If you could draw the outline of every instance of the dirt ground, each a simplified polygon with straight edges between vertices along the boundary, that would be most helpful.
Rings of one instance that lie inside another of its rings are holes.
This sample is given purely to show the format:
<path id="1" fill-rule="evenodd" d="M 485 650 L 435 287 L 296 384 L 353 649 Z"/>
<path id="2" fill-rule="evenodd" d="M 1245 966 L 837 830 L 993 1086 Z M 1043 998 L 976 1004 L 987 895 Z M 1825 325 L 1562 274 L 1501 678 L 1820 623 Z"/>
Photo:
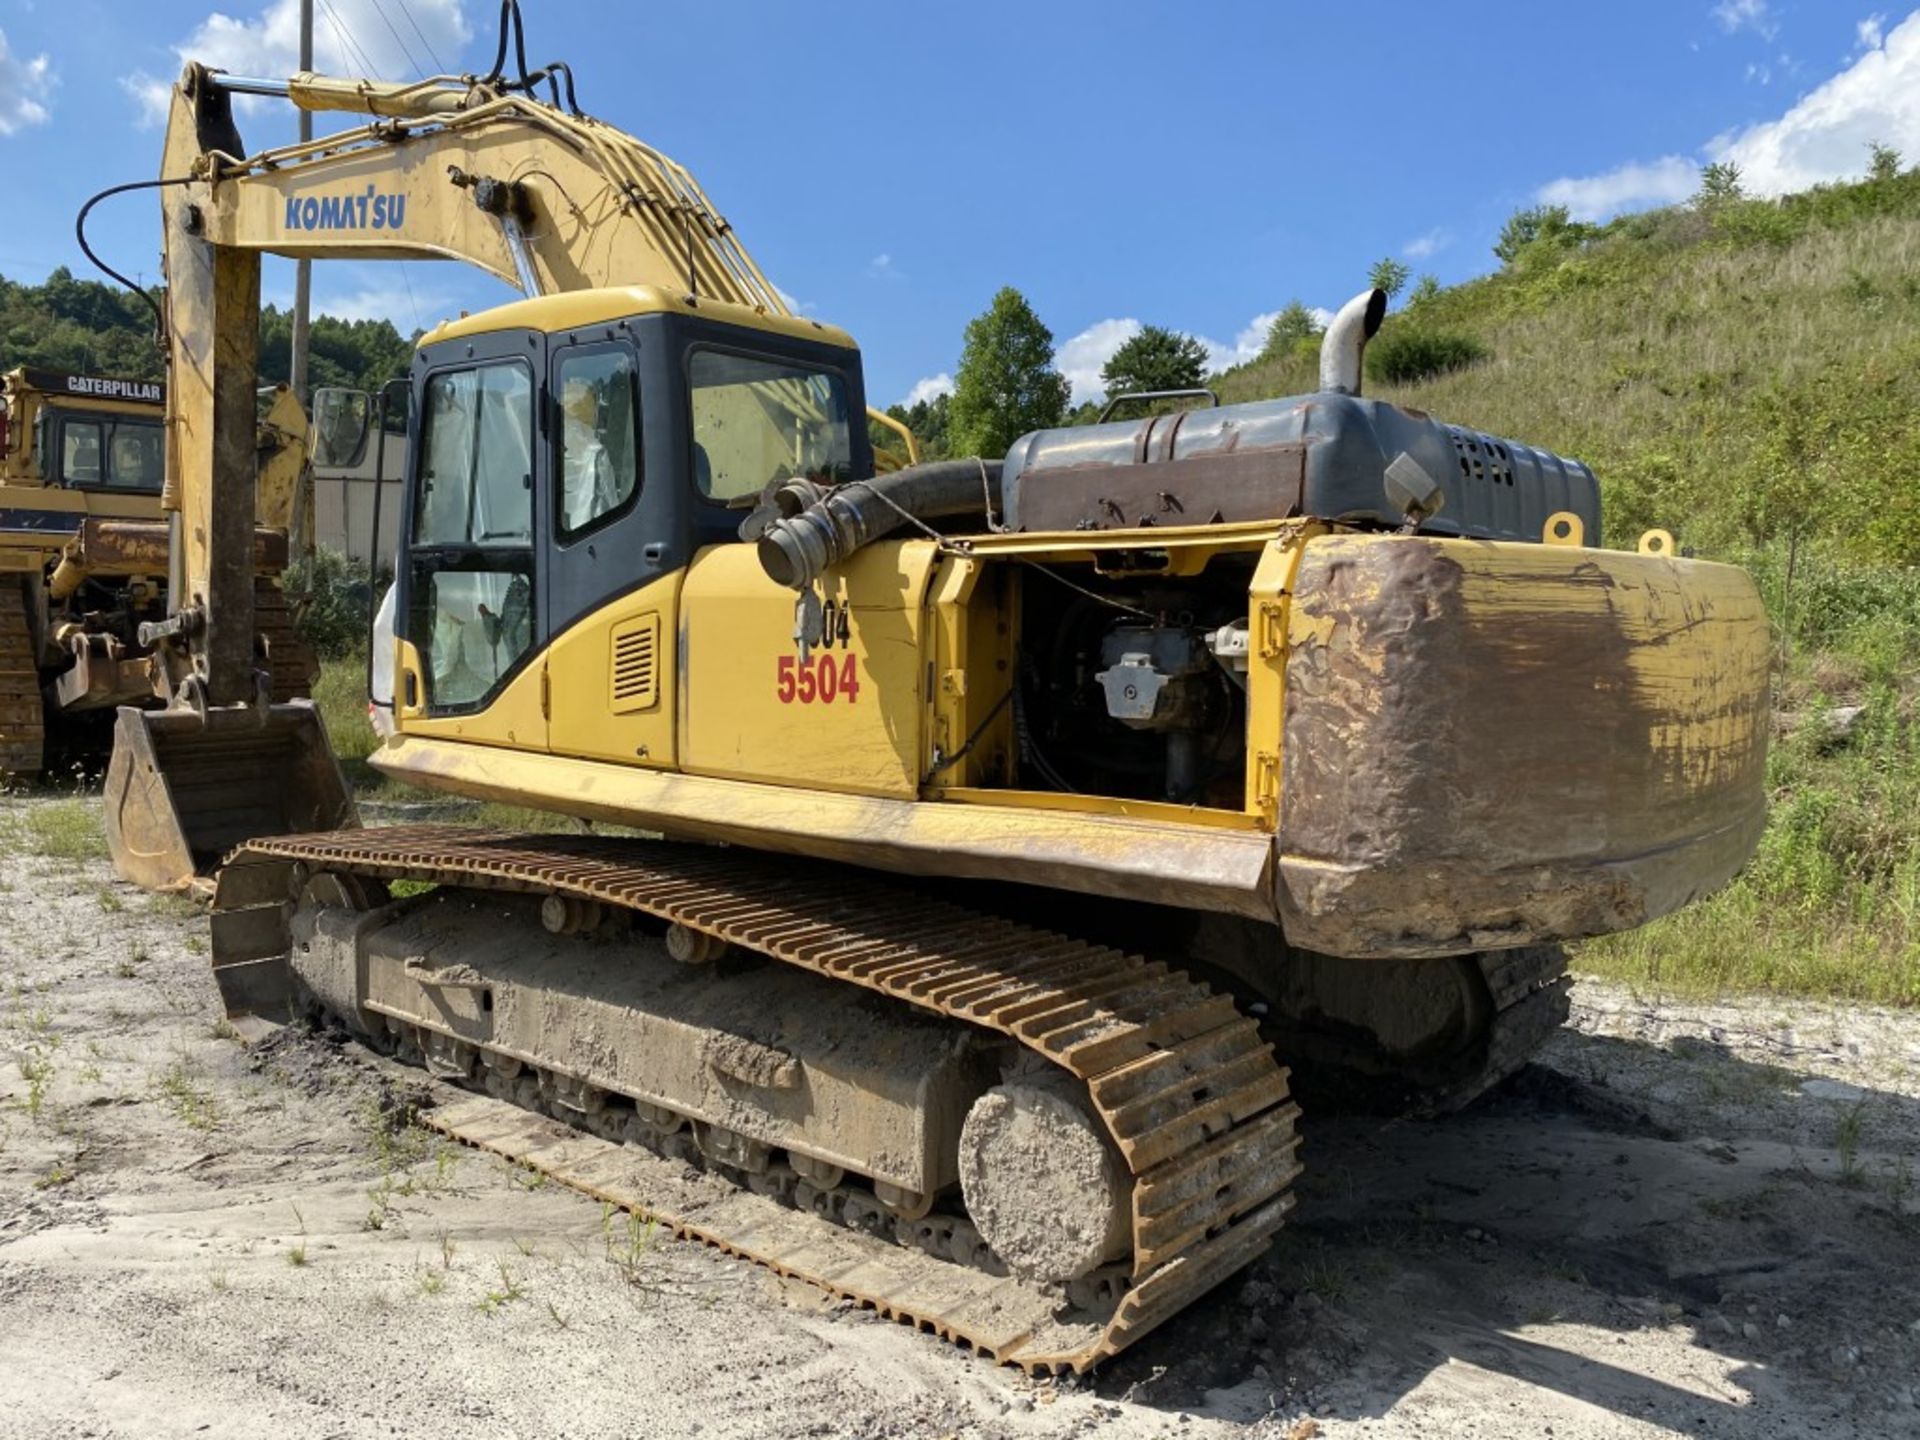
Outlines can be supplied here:
<path id="1" fill-rule="evenodd" d="M 1884 1436 L 1920 1433 L 1920 1016 L 1783 1003 L 1650 1006 L 1620 991 L 1582 983 L 1574 1022 L 1527 1071 L 1465 1115 L 1429 1123 L 1309 1117 L 1298 1219 L 1260 1264 L 1087 1380 L 1038 1383 L 714 1252 L 656 1235 L 589 1200 L 394 1120 L 424 1087 L 420 1075 L 292 1031 L 249 1051 L 218 1020 L 200 916 L 115 882 L 103 862 L 6 853 L 0 866 L 0 1436 L 859 1436 Z"/>

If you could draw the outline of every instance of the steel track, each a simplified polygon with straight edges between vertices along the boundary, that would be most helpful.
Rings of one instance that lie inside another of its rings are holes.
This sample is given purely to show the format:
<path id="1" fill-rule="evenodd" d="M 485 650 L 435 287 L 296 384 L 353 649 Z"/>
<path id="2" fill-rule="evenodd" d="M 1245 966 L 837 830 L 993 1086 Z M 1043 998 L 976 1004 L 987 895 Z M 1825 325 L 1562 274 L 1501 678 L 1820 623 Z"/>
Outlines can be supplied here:
<path id="1" fill-rule="evenodd" d="M 34 779 L 43 769 L 45 729 L 41 684 L 27 613 L 25 592 L 20 585 L 0 583 L 0 781 Z"/>
<path id="2" fill-rule="evenodd" d="M 928 1259 L 882 1244 L 821 1263 L 822 1224 L 772 1224 L 762 1207 L 734 1224 L 720 1218 L 728 1207 L 699 1203 L 693 1215 L 608 1181 L 610 1142 L 578 1134 L 562 1145 L 549 1122 L 489 1100 L 465 1100 L 433 1122 L 454 1135 L 519 1159 L 592 1194 L 653 1213 L 679 1231 L 794 1275 L 1035 1372 L 1084 1371 L 1133 1342 L 1261 1254 L 1292 1208 L 1298 1109 L 1257 1025 L 1221 997 L 1167 966 L 900 890 L 862 871 L 729 850 L 587 836 L 541 836 L 433 826 L 253 840 L 242 852 L 329 872 L 576 897 L 642 912 L 1009 1039 L 1077 1078 L 1134 1179 L 1130 1283 L 1099 1312 L 1063 1313 L 1058 1298 L 1022 1281 L 955 1265 L 930 1275 Z M 840 1231 L 834 1245 L 857 1244 Z"/>

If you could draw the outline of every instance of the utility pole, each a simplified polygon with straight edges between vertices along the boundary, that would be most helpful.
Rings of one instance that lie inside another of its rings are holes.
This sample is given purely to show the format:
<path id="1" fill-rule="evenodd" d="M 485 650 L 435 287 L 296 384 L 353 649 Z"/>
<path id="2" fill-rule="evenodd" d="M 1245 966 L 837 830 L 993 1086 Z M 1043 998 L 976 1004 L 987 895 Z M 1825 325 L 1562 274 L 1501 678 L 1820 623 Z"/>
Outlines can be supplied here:
<path id="1" fill-rule="evenodd" d="M 294 395 L 304 407 L 308 402 L 308 357 L 311 293 L 311 261 L 303 258 L 296 261 L 295 293 L 291 343 L 290 385 Z M 313 0 L 300 0 L 299 39 L 299 70 L 310 71 L 313 67 Z M 303 107 L 298 109 L 298 138 L 303 143 L 312 140 L 313 124 L 311 112 Z"/>

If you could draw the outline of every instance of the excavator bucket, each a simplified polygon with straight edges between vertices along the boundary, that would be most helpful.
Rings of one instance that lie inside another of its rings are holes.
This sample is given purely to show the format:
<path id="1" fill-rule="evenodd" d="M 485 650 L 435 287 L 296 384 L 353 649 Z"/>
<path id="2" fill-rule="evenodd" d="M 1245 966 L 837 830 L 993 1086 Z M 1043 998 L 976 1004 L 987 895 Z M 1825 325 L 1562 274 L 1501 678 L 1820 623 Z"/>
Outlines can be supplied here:
<path id="1" fill-rule="evenodd" d="M 233 848 L 252 838 L 358 827 L 357 814 L 319 713 L 310 701 L 293 701 L 264 708 L 238 707 L 201 713 L 184 709 L 148 711 L 123 706 L 118 712 L 105 796 L 105 826 L 112 863 L 121 877 L 155 892 L 190 888 L 197 876 L 210 875 Z"/>

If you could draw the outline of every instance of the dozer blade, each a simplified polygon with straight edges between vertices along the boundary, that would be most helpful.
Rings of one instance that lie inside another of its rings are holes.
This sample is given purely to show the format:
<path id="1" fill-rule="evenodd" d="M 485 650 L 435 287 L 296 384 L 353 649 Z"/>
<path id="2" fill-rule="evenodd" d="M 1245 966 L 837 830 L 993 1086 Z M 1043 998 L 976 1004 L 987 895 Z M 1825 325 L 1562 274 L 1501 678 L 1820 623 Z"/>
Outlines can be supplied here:
<path id="1" fill-rule="evenodd" d="M 249 839 L 357 827 L 357 814 L 318 711 L 310 701 L 293 701 L 261 709 L 239 706 L 208 711 L 119 709 L 105 792 L 105 827 L 112 863 L 120 876 L 151 891 L 178 891 L 214 870 L 228 852 Z"/>

